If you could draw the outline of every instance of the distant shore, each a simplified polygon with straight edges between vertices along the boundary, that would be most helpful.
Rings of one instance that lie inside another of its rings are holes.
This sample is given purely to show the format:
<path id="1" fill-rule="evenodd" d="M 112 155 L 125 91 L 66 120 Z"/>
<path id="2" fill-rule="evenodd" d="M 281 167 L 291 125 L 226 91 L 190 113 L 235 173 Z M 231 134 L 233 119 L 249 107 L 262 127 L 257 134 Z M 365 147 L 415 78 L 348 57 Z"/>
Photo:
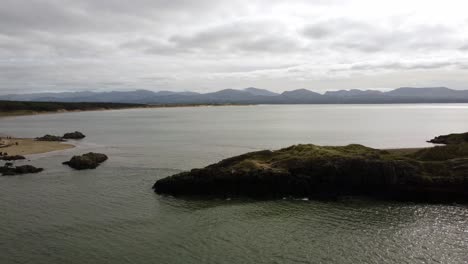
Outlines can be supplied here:
<path id="1" fill-rule="evenodd" d="M 71 103 L 49 102 L 29 102 L 7 101 L 0 101 L 0 118 L 5 117 L 36 115 L 62 113 L 75 112 L 98 111 L 121 110 L 152 108 L 163 108 L 186 107 L 195 107 L 218 106 L 245 106 L 250 104 L 228 104 L 230 103 L 222 104 L 161 104 L 157 105 L 137 104 L 104 103 Z"/>
<path id="2" fill-rule="evenodd" d="M 45 141 L 37 141 L 31 138 L 16 138 L 12 137 L 0 136 L 0 152 L 4 153 L 8 153 L 8 155 L 25 155 L 45 153 L 53 151 L 64 150 L 76 147 L 71 144 L 59 142 Z"/>

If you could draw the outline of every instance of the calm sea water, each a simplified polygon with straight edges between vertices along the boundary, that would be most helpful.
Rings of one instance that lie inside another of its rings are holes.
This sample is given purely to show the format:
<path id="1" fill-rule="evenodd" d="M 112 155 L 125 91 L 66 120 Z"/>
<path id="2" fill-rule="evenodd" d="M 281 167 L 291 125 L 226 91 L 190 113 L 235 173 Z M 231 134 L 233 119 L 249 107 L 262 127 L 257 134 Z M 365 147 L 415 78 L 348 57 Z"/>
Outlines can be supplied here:
<path id="1" fill-rule="evenodd" d="M 160 196 L 153 193 L 151 187 L 155 180 L 191 168 L 204 166 L 230 156 L 265 148 L 276 149 L 298 143 L 337 145 L 356 143 L 385 148 L 426 146 L 425 140 L 440 134 L 468 131 L 468 104 L 450 105 L 299 105 L 146 109 L 56 114 L 0 119 L 0 132 L 17 136 L 34 137 L 48 133 L 57 134 L 78 130 L 88 135 L 75 149 L 30 156 L 30 164 L 46 168 L 43 173 L 11 177 L 0 177 L 0 263 L 247 263 L 468 263 L 468 205 L 438 205 L 386 202 L 357 198 L 350 198 L 335 202 L 292 200 L 263 201 L 245 200 L 191 200 Z M 60 164 L 73 155 L 95 150 L 108 154 L 111 158 L 96 170 L 74 171 Z"/>

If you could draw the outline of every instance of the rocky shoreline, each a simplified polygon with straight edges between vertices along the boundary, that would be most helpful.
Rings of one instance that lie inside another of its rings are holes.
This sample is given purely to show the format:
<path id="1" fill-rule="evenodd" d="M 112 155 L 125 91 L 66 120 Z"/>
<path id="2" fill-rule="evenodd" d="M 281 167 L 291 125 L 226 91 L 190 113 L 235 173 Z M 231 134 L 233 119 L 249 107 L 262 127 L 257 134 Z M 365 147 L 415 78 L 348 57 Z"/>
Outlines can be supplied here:
<path id="1" fill-rule="evenodd" d="M 8 176 L 32 173 L 37 173 L 43 171 L 43 168 L 37 168 L 31 165 L 14 166 L 14 162 L 18 160 L 26 160 L 25 156 L 17 154 L 8 154 L 12 152 L 25 154 L 40 153 L 40 151 L 36 152 L 33 151 L 34 148 L 41 147 L 48 146 L 52 150 L 57 150 L 61 148 L 65 149 L 72 145 L 60 144 L 70 139 L 75 140 L 79 140 L 86 137 L 83 133 L 77 131 L 66 133 L 63 136 L 47 135 L 33 139 L 20 139 L 7 136 L 6 140 L 2 140 L 2 143 L 6 142 L 7 144 L 0 149 L 0 161 L 6 161 L 0 168 L 0 175 L 4 176 Z M 74 156 L 68 161 L 62 163 L 76 170 L 90 169 L 94 169 L 109 158 L 105 154 L 89 152 L 80 156 Z"/>
<path id="2" fill-rule="evenodd" d="M 438 143 L 445 143 L 446 145 L 407 152 L 389 151 L 370 148 L 356 144 L 338 147 L 309 145 L 296 145 L 275 151 L 263 150 L 229 158 L 201 169 L 195 169 L 177 174 L 157 181 L 153 187 L 156 193 L 177 196 L 194 196 L 272 198 L 295 197 L 322 198 L 332 199 L 349 195 L 359 195 L 389 199 L 429 202 L 468 202 L 468 133 L 442 136 L 443 142 L 437 137 L 433 141 Z"/>

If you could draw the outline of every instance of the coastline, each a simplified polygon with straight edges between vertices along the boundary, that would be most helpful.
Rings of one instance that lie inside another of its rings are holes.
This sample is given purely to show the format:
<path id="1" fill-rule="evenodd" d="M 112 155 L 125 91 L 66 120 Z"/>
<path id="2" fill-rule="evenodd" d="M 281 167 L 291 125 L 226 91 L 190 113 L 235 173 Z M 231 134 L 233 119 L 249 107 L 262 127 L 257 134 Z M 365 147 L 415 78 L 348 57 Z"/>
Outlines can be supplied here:
<path id="1" fill-rule="evenodd" d="M 22 116 L 23 116 L 46 115 L 64 113 L 84 112 L 97 111 L 104 111 L 121 110 L 134 109 L 145 108 L 149 108 L 147 107 L 139 107 L 135 108 L 130 108 L 110 109 L 104 109 L 106 108 L 98 109 L 74 110 L 66 110 L 46 111 L 38 111 L 24 110 L 14 111 L 8 112 L 0 111 L 0 119 L 4 118 Z"/>
<path id="2" fill-rule="evenodd" d="M 40 154 L 55 151 L 59 151 L 77 147 L 74 145 L 69 143 L 49 141 L 37 141 L 32 138 L 18 138 L 8 135 L 2 134 L 0 131 L 0 152 L 4 153 L 8 153 L 8 155 L 23 155 Z M 170 105 L 146 105 L 117 108 L 99 108 L 81 109 L 71 110 L 59 109 L 51 111 L 18 110 L 10 111 L 0 111 L 0 120 L 3 118 L 11 118 L 21 116 L 48 115 L 53 114 L 78 112 L 101 111 L 124 110 L 134 109 L 155 108 L 193 107 L 222 106 L 240 106 L 236 104 L 192 104 L 194 105 L 186 104 L 172 104 Z"/>
<path id="3" fill-rule="evenodd" d="M 23 155 L 40 154 L 49 152 L 69 149 L 75 147 L 75 145 L 68 143 L 48 141 L 37 141 L 31 138 L 15 138 L 13 137 L 6 139 L 3 135 L 0 146 L 0 152 L 4 153 L 8 153 L 8 155 Z"/>
<path id="4" fill-rule="evenodd" d="M 126 110 L 134 109 L 157 108 L 174 108 L 197 107 L 209 107 L 232 106 L 248 106 L 269 105 L 267 104 L 261 104 L 249 103 L 243 104 L 229 103 L 211 104 L 169 104 L 147 105 L 142 104 L 142 105 L 126 107 L 109 108 L 101 107 L 85 109 L 76 109 L 70 110 L 64 109 L 60 109 L 48 111 L 38 111 L 26 109 L 15 110 L 9 111 L 4 111 L 0 110 L 0 119 L 4 118 L 20 116 L 44 115 L 47 114 L 70 113 L 78 112 L 101 111 Z M 374 104 L 381 105 L 388 105 L 409 104 L 413 104 L 411 103 L 376 103 Z M 296 105 L 332 105 L 327 103 L 328 104 L 293 104 Z M 361 103 L 357 103 L 357 105 L 373 105 L 374 103 Z M 426 103 L 414 103 L 417 104 L 440 104 L 438 103 L 433 103 L 430 102 Z M 344 103 L 336 104 L 337 105 L 354 105 L 352 104 Z M 452 104 L 456 105 L 461 103 L 446 103 L 448 104 Z M 274 104 L 277 105 L 285 105 L 283 104 Z"/>
<path id="5" fill-rule="evenodd" d="M 69 113 L 81 112 L 100 111 L 128 110 L 133 109 L 161 108 L 172 108 L 191 107 L 226 106 L 247 106 L 253 104 L 165 104 L 163 105 L 144 105 L 136 107 L 129 107 L 110 109 L 112 108 L 99 108 L 91 109 L 69 110 L 62 109 L 51 111 L 40 111 L 26 110 L 4 111 L 0 111 L 0 119 L 4 118 L 20 116 L 46 115 L 50 114 Z"/>

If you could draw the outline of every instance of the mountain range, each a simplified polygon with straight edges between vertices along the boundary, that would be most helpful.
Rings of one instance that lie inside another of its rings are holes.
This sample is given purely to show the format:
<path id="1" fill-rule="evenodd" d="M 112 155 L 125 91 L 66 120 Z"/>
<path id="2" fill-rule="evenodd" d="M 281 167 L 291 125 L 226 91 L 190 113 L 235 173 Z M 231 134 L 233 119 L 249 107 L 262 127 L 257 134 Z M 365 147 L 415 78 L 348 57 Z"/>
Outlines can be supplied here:
<path id="1" fill-rule="evenodd" d="M 155 92 L 147 90 L 101 92 L 86 91 L 82 92 L 13 94 L 0 96 L 0 100 L 17 101 L 67 102 L 101 102 L 124 103 L 157 104 L 347 104 L 354 103 L 359 104 L 382 103 L 468 103 L 468 90 L 455 90 L 444 87 L 416 88 L 410 87 L 404 87 L 384 92 L 376 90 L 361 90 L 357 89 L 333 91 L 328 91 L 322 94 L 305 89 L 300 89 L 278 93 L 262 89 L 250 87 L 242 90 L 226 89 L 215 92 L 205 93 L 161 91 Z"/>

